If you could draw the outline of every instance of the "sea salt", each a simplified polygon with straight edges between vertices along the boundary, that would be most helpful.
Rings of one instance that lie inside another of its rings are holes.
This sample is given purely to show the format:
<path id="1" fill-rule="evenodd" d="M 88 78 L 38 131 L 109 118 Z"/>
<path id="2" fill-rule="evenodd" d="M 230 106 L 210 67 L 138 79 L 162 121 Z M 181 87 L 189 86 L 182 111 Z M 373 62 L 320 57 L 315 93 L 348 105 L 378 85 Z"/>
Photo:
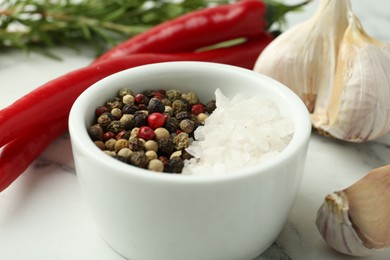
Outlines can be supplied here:
<path id="1" fill-rule="evenodd" d="M 248 97 L 240 94 L 235 96 L 229 100 L 218 88 L 215 93 L 216 99 L 216 108 L 212 114 L 207 118 L 204 125 L 197 128 L 194 134 L 195 139 L 186 150 L 195 157 L 185 161 L 185 165 L 181 174 L 188 175 L 208 175 L 229 174 L 235 170 L 257 165 L 263 161 L 279 154 L 289 143 L 294 133 L 294 126 L 291 120 L 282 117 L 276 105 L 271 100 L 261 96 L 252 96 Z"/>

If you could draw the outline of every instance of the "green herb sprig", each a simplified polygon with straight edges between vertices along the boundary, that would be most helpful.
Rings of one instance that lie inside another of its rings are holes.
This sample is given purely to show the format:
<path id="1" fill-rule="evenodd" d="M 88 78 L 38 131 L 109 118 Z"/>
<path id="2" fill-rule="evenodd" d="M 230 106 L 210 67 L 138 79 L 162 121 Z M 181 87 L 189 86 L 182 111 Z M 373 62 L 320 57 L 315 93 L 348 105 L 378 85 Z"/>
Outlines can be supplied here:
<path id="1" fill-rule="evenodd" d="M 0 4 L 0 50 L 15 48 L 21 49 L 27 52 L 36 51 L 55 57 L 50 48 L 57 46 L 65 46 L 78 50 L 79 44 L 86 43 L 92 46 L 95 50 L 96 55 L 126 39 L 164 21 L 177 17 L 188 12 L 215 4 L 226 3 L 230 0 L 183 0 L 179 1 L 165 0 L 63 0 L 2 0 Z"/>

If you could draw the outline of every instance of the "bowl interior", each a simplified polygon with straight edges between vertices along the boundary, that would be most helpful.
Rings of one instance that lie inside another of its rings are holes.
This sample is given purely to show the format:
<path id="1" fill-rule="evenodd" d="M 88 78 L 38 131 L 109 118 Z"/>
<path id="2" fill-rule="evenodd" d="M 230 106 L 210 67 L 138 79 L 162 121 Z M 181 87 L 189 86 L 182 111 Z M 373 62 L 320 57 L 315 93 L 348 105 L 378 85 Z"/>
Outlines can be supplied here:
<path id="1" fill-rule="evenodd" d="M 231 66 L 204 62 L 169 62 L 142 66 L 120 72 L 110 76 L 96 83 L 86 90 L 76 101 L 71 111 L 69 125 L 73 140 L 78 145 L 88 154 L 99 160 L 109 160 L 108 156 L 102 153 L 97 153 L 97 149 L 88 136 L 86 129 L 92 123 L 95 108 L 102 105 L 107 98 L 115 96 L 120 88 L 127 87 L 138 93 L 148 89 L 177 89 L 185 92 L 194 91 L 203 103 L 215 98 L 214 92 L 218 87 L 223 94 L 230 98 L 239 93 L 246 95 L 261 95 L 270 98 L 278 107 L 282 115 L 292 120 L 295 127 L 295 133 L 288 146 L 283 150 L 281 154 L 265 162 L 256 169 L 257 171 L 275 164 L 279 163 L 305 145 L 309 137 L 311 126 L 309 116 L 306 108 L 300 99 L 290 90 L 282 84 L 263 75 L 252 71 Z M 128 165 L 124 165 L 120 162 L 112 159 L 111 164 L 115 167 L 129 167 L 129 171 L 149 171 Z M 164 174 L 164 178 L 170 178 L 175 175 Z M 251 170 L 243 169 L 243 172 Z"/>

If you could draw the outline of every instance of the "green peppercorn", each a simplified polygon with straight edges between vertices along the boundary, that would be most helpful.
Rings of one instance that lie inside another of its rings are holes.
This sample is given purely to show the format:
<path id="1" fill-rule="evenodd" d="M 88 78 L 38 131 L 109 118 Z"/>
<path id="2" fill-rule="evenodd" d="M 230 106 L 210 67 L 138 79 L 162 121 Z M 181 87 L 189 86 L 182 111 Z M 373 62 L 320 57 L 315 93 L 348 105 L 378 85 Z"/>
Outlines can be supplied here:
<path id="1" fill-rule="evenodd" d="M 144 146 L 145 142 L 141 140 L 141 139 L 136 136 L 131 136 L 129 139 L 128 143 L 128 147 L 134 152 L 135 151 L 142 151 L 144 150 Z"/>
<path id="2" fill-rule="evenodd" d="M 110 139 L 108 139 L 105 143 L 106 150 L 113 151 L 115 150 L 115 145 L 117 140 L 112 138 Z"/>
<path id="3" fill-rule="evenodd" d="M 95 124 L 88 129 L 88 133 L 90 137 L 93 141 L 102 140 L 103 140 L 103 136 L 104 132 L 102 128 L 99 124 Z"/>
<path id="4" fill-rule="evenodd" d="M 188 110 L 188 104 L 183 100 L 185 99 L 179 99 L 181 100 L 176 100 L 172 102 L 172 107 L 171 105 L 174 114 L 177 114 L 184 111 L 187 112 Z"/>
<path id="5" fill-rule="evenodd" d="M 185 119 L 183 120 L 179 123 L 179 125 L 181 130 L 186 133 L 189 134 L 193 131 L 195 127 L 195 123 L 191 120 L 189 119 Z"/>
<path id="6" fill-rule="evenodd" d="M 129 163 L 134 166 L 136 166 L 142 168 L 146 168 L 148 164 L 149 161 L 144 152 L 140 151 L 137 151 L 132 153 L 129 159 Z"/>
<path id="7" fill-rule="evenodd" d="M 172 102 L 167 98 L 165 98 L 160 101 L 162 102 L 164 106 L 171 106 Z"/>
<path id="8" fill-rule="evenodd" d="M 182 98 L 186 99 L 189 103 L 191 105 L 193 105 L 199 103 L 199 99 L 196 93 L 192 92 L 190 92 L 182 94 Z"/>
<path id="9" fill-rule="evenodd" d="M 107 127 L 106 130 L 115 133 L 113 134 L 117 134 L 122 131 L 125 130 L 125 126 L 119 121 L 117 120 L 112 121 Z"/>
<path id="10" fill-rule="evenodd" d="M 113 97 L 115 98 L 111 98 L 106 101 L 106 104 L 105 104 L 109 111 L 115 108 L 117 108 L 122 109 L 123 105 L 122 100 L 118 97 Z"/>
<path id="11" fill-rule="evenodd" d="M 104 130 L 111 122 L 111 121 L 115 120 L 115 117 L 110 113 L 106 112 L 102 114 L 98 117 L 97 122 Z"/>
<path id="12" fill-rule="evenodd" d="M 176 100 L 181 98 L 181 92 L 176 90 L 171 89 L 171 90 L 166 91 L 166 96 L 172 103 L 175 99 Z"/>
<path id="13" fill-rule="evenodd" d="M 181 150 L 188 147 L 190 142 L 188 134 L 184 132 L 181 132 L 173 138 L 173 142 L 175 146 L 176 150 Z"/>
<path id="14" fill-rule="evenodd" d="M 131 114 L 125 114 L 119 119 L 121 120 L 119 120 L 126 130 L 129 130 L 133 128 L 132 121 L 132 120 L 134 116 Z"/>
<path id="15" fill-rule="evenodd" d="M 123 97 L 127 95 L 135 96 L 134 92 L 131 89 L 127 88 L 123 88 L 119 90 L 118 93 L 119 97 Z"/>

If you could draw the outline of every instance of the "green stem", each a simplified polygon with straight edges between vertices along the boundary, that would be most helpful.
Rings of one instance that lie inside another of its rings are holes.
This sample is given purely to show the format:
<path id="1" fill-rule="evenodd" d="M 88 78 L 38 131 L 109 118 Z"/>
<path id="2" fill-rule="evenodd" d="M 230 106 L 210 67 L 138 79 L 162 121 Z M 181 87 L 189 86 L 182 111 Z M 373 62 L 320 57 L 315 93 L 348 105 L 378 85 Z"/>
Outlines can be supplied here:
<path id="1" fill-rule="evenodd" d="M 266 17 L 266 21 L 268 21 L 267 29 L 269 29 L 272 25 L 276 23 L 280 23 L 284 22 L 284 18 L 286 13 L 293 11 L 297 11 L 301 9 L 301 7 L 302 7 L 311 2 L 313 0 L 307 0 L 297 4 L 293 5 L 287 5 L 283 3 L 273 0 L 265 0 L 265 2 L 267 6 Z"/>

